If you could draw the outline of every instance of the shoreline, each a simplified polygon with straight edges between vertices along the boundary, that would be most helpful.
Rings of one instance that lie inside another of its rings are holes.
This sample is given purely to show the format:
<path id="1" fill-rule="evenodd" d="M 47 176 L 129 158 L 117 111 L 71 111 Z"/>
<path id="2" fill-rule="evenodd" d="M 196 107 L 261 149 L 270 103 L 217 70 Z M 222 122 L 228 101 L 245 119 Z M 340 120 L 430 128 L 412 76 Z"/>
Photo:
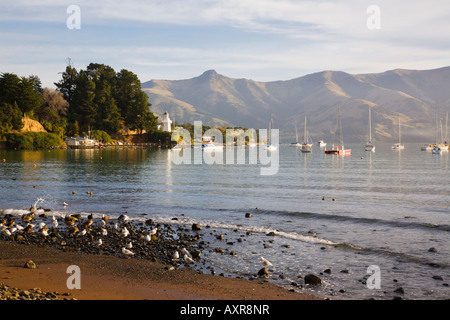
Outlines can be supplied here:
<path id="1" fill-rule="evenodd" d="M 166 265 L 150 261 L 101 255 L 90 254 L 82 252 L 66 252 L 53 248 L 20 244 L 7 241 L 0 241 L 0 283 L 21 290 L 31 290 L 37 287 L 46 292 L 59 293 L 59 299 L 93 300 L 323 300 L 316 297 L 301 293 L 289 291 L 270 283 L 202 274 L 186 269 L 171 269 Z M 80 266 L 80 289 L 68 289 L 67 284 L 68 280 L 72 273 L 67 273 L 67 268 L 72 265 Z M 37 269 L 30 269 L 23 266 L 31 259 L 37 265 Z"/>
<path id="2" fill-rule="evenodd" d="M 190 232 L 174 231 L 171 225 L 154 225 L 151 221 L 141 226 L 136 226 L 128 222 L 122 223 L 118 230 L 114 218 L 100 227 L 101 218 L 94 218 L 95 222 L 89 225 L 87 234 L 82 237 L 80 233 L 89 220 L 80 216 L 78 220 L 79 231 L 74 235 L 72 227 L 64 226 L 64 217 L 57 218 L 61 226 L 47 230 L 48 235 L 37 230 L 42 221 L 51 222 L 50 218 L 43 213 L 36 217 L 31 212 L 20 217 L 0 214 L 3 224 L 0 228 L 0 289 L 3 284 L 10 288 L 17 288 L 22 291 L 29 291 L 38 288 L 43 291 L 53 293 L 58 292 L 56 299 L 96 300 L 324 300 L 306 293 L 293 292 L 268 282 L 265 278 L 246 279 L 212 275 L 196 272 L 182 258 L 175 261 L 172 257 L 173 251 L 187 248 L 194 259 L 200 261 L 201 251 L 208 248 L 199 244 L 200 239 Z M 80 288 L 68 289 L 68 281 L 72 274 L 68 267 L 74 265 L 79 267 L 79 280 Z M 9 231 L 20 225 L 25 226 L 23 219 L 30 215 L 34 216 L 33 222 L 36 230 L 28 233 L 23 229 L 15 230 L 10 236 L 5 230 Z M 132 241 L 135 255 L 129 257 L 120 252 L 120 248 Z M 148 242 L 144 240 L 144 234 L 158 227 L 157 233 Z M 35 270 L 23 267 L 30 259 L 38 266 Z M 99 238 L 103 238 L 103 245 L 98 247 L 92 244 Z M 129 235 L 124 237 L 121 230 L 125 229 L 129 230 Z M 177 232 L 176 240 L 170 236 Z M 107 235 L 101 231 L 107 230 Z M 4 299 L 0 293 L 0 299 Z"/>

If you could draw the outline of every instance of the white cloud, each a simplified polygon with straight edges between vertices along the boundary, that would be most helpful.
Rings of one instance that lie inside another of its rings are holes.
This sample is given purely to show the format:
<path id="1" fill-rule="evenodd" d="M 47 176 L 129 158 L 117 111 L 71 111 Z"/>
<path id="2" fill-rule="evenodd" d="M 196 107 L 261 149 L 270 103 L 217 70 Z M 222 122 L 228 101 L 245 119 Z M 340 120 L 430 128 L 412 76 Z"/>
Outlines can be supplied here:
<path id="1" fill-rule="evenodd" d="M 323 34 L 357 39 L 365 36 L 367 31 L 366 22 L 368 15 L 366 10 L 369 5 L 375 4 L 381 8 L 382 28 L 394 38 L 402 37 L 420 39 L 427 37 L 441 37 L 446 35 L 450 22 L 450 0 L 431 0 L 427 2 L 421 0 L 399 1 L 377 0 L 262 0 L 154 0 L 150 1 L 134 0 L 122 1 L 118 0 L 100 1 L 85 0 L 69 1 L 60 1 L 54 0 L 39 2 L 27 0 L 17 0 L 11 3 L 0 4 L 0 21 L 47 22 L 59 23 L 67 19 L 66 7 L 75 2 L 81 9 L 82 23 L 96 25 L 116 25 L 133 23 L 174 25 L 189 26 L 203 26 L 220 25 L 243 29 L 244 31 L 274 33 L 307 38 Z"/>
<path id="2" fill-rule="evenodd" d="M 64 61 L 68 56 L 82 69 L 90 62 L 108 63 L 116 69 L 127 68 L 140 75 L 143 82 L 154 78 L 176 78 L 196 76 L 207 69 L 214 68 L 226 75 L 264 81 L 288 79 L 308 73 L 330 69 L 356 73 L 365 72 L 378 72 L 395 68 L 427 69 L 449 65 L 450 43 L 446 41 L 450 24 L 450 0 L 415 0 L 405 1 L 369 0 L 324 0 L 320 1 L 284 0 L 176 0 L 126 1 L 58 0 L 34 1 L 16 0 L 10 3 L 0 2 L 0 26 L 19 24 L 22 30 L 3 29 L 0 33 L 0 72 L 17 68 L 26 72 L 26 64 L 48 84 L 58 80 L 57 72 L 64 69 Z M 65 34 L 66 7 L 76 3 L 81 9 L 81 30 Z M 367 7 L 374 4 L 381 8 L 381 29 L 372 31 L 366 28 Z M 208 34 L 209 29 L 231 32 L 231 36 Z M 199 36 L 190 32 L 197 32 L 199 27 L 204 30 Z M 51 60 L 59 68 L 50 68 Z M 69 37 L 74 37 L 74 43 L 70 44 Z M 133 34 L 125 34 L 130 29 Z"/>

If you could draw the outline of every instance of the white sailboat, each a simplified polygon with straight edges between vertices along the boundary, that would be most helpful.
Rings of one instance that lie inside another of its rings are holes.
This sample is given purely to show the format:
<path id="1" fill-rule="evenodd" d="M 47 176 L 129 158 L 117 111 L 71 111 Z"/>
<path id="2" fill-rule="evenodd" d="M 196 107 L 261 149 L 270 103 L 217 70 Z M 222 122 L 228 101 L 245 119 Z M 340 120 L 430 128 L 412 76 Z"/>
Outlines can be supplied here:
<path id="1" fill-rule="evenodd" d="M 399 139 L 398 143 L 394 144 L 392 147 L 392 149 L 400 150 L 404 149 L 404 145 L 401 142 L 401 131 L 400 118 L 400 116 L 398 120 L 399 132 Z"/>
<path id="2" fill-rule="evenodd" d="M 447 111 L 446 117 L 445 132 L 444 141 L 444 145 L 447 149 L 448 151 L 450 148 L 448 132 L 448 113 Z"/>
<path id="3" fill-rule="evenodd" d="M 421 147 L 422 152 L 423 151 L 430 151 L 436 150 L 435 151 L 436 155 L 438 152 L 440 155 L 440 151 L 450 151 L 449 150 L 449 146 L 450 146 L 446 140 L 448 138 L 444 136 L 442 128 L 442 124 L 441 122 L 440 129 L 440 134 L 439 132 L 438 121 L 437 112 L 436 114 L 436 118 L 435 123 L 436 121 L 435 128 L 435 143 L 426 145 Z M 437 149 L 435 150 L 435 145 L 436 146 L 440 149 L 439 153 L 438 150 Z M 446 122 L 449 122 L 448 121 L 448 114 L 447 112 Z M 447 126 L 448 124 L 446 123 L 446 132 L 447 130 Z M 447 135 L 447 133 L 444 134 Z"/>
<path id="4" fill-rule="evenodd" d="M 442 125 L 442 121 L 440 121 L 440 139 L 441 143 L 438 144 L 439 148 L 443 151 L 449 151 L 449 145 L 447 141 L 448 127 L 448 114 L 447 112 L 446 120 L 446 124 L 445 133 L 443 130 Z"/>
<path id="5" fill-rule="evenodd" d="M 300 147 L 301 145 L 299 141 L 298 136 L 297 126 L 295 126 L 296 139 L 294 143 L 293 141 L 290 145 L 296 147 Z"/>
<path id="6" fill-rule="evenodd" d="M 304 124 L 303 141 L 301 145 L 301 152 L 305 153 L 309 153 L 312 152 L 312 144 L 309 140 L 309 135 L 307 130 L 306 121 L 306 117 L 305 115 Z"/>
<path id="7" fill-rule="evenodd" d="M 216 144 L 213 142 L 210 142 L 202 144 L 202 150 L 205 151 L 223 151 L 223 144 Z"/>
<path id="8" fill-rule="evenodd" d="M 337 134 L 339 138 L 339 145 L 337 145 L 337 146 L 333 144 L 331 148 L 331 149 L 324 150 L 325 154 L 344 155 L 351 155 L 351 149 L 345 149 L 343 139 L 343 137 L 341 125 L 341 121 L 340 108 L 338 108 L 338 121 L 337 130 L 335 134 L 336 135 Z"/>
<path id="9" fill-rule="evenodd" d="M 273 121 L 272 118 L 269 122 L 268 139 L 266 149 L 270 151 L 274 151 L 277 150 L 277 146 L 272 144 L 271 133 L 273 125 Z"/>
<path id="10" fill-rule="evenodd" d="M 366 145 L 365 146 L 365 151 L 369 151 L 374 152 L 375 150 L 375 146 L 372 141 L 371 124 L 371 108 L 369 105 L 369 139 Z"/>

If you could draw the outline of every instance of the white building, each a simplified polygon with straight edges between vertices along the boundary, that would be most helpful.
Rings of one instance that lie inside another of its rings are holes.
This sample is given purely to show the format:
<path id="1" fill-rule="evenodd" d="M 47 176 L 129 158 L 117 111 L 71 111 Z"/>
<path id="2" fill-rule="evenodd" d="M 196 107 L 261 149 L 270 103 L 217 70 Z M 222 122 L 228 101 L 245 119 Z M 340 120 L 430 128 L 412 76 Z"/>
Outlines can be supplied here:
<path id="1" fill-rule="evenodd" d="M 168 112 L 166 111 L 163 116 L 163 118 L 161 122 L 162 126 L 162 131 L 171 132 L 171 128 L 172 120 L 170 120 Z"/>

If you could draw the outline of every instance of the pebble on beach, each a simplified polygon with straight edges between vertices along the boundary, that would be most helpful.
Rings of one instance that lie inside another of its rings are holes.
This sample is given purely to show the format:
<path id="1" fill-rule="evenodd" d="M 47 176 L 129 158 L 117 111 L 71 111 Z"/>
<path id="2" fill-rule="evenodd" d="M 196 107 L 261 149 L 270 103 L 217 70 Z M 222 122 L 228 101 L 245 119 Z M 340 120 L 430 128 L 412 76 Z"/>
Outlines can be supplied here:
<path id="1" fill-rule="evenodd" d="M 68 293 L 63 293 L 61 294 L 57 292 L 46 292 L 42 291 L 42 289 L 37 287 L 32 289 L 24 290 L 16 288 L 10 287 L 4 283 L 0 283 L 0 300 L 53 300 L 66 299 L 71 295 Z"/>
<path id="2" fill-rule="evenodd" d="M 37 267 L 37 265 L 31 260 L 29 260 L 25 263 L 24 268 L 32 269 L 36 269 Z"/>
<path id="3" fill-rule="evenodd" d="M 270 274 L 268 270 L 264 267 L 262 268 L 258 271 L 258 276 L 263 277 L 268 277 Z"/>

